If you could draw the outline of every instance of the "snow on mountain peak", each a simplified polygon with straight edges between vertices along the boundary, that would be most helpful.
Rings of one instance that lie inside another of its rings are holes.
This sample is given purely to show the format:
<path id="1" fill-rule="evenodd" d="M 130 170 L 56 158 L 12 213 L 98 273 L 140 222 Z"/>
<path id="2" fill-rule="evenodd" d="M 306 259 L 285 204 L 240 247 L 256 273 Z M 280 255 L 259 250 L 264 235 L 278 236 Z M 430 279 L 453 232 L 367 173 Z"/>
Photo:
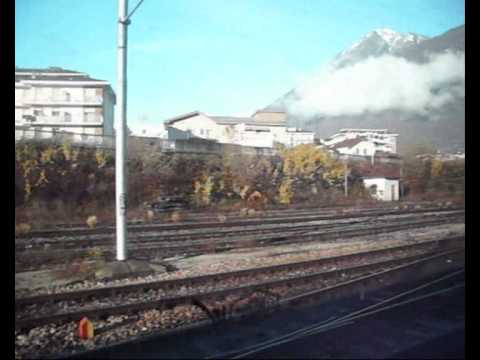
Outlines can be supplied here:
<path id="1" fill-rule="evenodd" d="M 397 54 L 406 48 L 419 43 L 427 39 L 428 38 L 414 33 L 404 33 L 395 31 L 389 28 L 383 27 L 385 28 L 379 28 L 368 33 L 350 47 L 340 52 L 334 60 L 333 64 L 335 67 L 353 63 L 371 56 L 377 57 L 385 54 L 389 54 L 393 55 Z"/>
<path id="2" fill-rule="evenodd" d="M 374 31 L 374 32 L 381 37 L 386 41 L 389 43 L 394 40 L 402 36 L 401 35 L 401 34 L 391 29 L 387 28 L 381 28 Z"/>
<path id="3" fill-rule="evenodd" d="M 426 37 L 412 33 L 403 33 L 395 31 L 389 28 L 380 28 L 373 31 L 367 35 L 367 37 L 372 36 L 370 35 L 375 34 L 382 38 L 390 47 L 394 47 L 400 45 L 408 43 L 418 43 L 421 41 L 426 39 Z"/>

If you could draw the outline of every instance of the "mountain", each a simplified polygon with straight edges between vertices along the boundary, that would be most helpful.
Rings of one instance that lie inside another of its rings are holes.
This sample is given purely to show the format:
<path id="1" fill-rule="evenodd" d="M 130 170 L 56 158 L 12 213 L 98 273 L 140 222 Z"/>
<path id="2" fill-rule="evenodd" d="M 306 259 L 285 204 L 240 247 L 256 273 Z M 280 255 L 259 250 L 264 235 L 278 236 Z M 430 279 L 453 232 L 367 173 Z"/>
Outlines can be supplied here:
<path id="1" fill-rule="evenodd" d="M 428 38 L 424 36 L 412 33 L 399 33 L 387 28 L 383 28 L 372 31 L 365 36 L 358 42 L 348 49 L 343 51 L 332 61 L 332 65 L 337 68 L 340 68 L 357 63 L 370 57 L 377 57 L 388 54 L 393 55 L 399 55 L 403 52 L 412 47 L 419 44 Z"/>
<path id="2" fill-rule="evenodd" d="M 293 89 L 266 107 L 266 109 L 287 111 L 291 125 L 300 126 L 313 131 L 321 138 L 330 136 L 341 128 L 386 128 L 399 134 L 399 152 L 404 151 L 410 144 L 429 143 L 444 151 L 464 150 L 465 135 L 464 71 L 465 27 L 461 26 L 431 38 L 413 33 L 402 33 L 383 28 L 371 31 L 350 47 L 337 55 L 329 64 L 329 73 L 313 80 L 313 84 L 306 87 Z M 386 98 L 384 103 L 377 99 Z"/>
<path id="3" fill-rule="evenodd" d="M 446 52 L 465 52 L 465 25 L 452 29 L 441 35 L 421 42 L 414 46 L 401 49 L 398 54 L 399 55 L 411 61 L 423 63 L 427 61 L 429 55 L 445 53 Z"/>

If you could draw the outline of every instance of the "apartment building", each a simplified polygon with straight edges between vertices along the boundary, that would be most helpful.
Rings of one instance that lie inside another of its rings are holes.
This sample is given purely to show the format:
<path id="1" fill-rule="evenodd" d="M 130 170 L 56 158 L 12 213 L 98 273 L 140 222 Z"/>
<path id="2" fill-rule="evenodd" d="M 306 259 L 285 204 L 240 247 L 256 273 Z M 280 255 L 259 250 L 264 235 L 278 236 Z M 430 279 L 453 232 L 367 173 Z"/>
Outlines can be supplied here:
<path id="1" fill-rule="evenodd" d="M 314 133 L 300 129 L 287 127 L 286 113 L 278 113 L 258 111 L 250 117 L 214 116 L 208 115 L 198 111 L 194 111 L 165 121 L 165 125 L 168 129 L 169 139 L 195 137 L 213 140 L 223 143 L 235 144 L 254 147 L 273 148 L 277 142 L 289 147 L 314 142 Z"/>
<path id="2" fill-rule="evenodd" d="M 108 81 L 91 78 L 88 74 L 56 67 L 51 67 L 44 69 L 15 68 L 15 120 L 16 136 L 23 131 L 33 137 L 47 138 L 58 132 L 74 133 L 75 140 L 86 140 L 103 136 L 113 136 L 115 94 Z"/>
<path id="3" fill-rule="evenodd" d="M 398 134 L 391 133 L 386 129 L 341 129 L 339 132 L 327 138 L 321 140 L 322 145 L 334 150 L 341 154 L 349 155 L 372 156 L 378 153 L 390 153 L 395 154 L 397 151 L 397 140 Z"/>

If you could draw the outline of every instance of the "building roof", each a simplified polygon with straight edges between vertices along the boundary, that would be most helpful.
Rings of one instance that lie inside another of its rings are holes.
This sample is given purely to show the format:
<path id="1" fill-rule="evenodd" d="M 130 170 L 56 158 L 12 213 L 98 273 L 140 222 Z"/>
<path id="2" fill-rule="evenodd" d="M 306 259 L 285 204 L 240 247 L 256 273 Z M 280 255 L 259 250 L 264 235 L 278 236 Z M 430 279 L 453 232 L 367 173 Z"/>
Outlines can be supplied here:
<path id="1" fill-rule="evenodd" d="M 359 129 L 347 128 L 343 128 L 345 129 L 340 129 L 339 133 L 340 132 L 372 132 L 385 133 L 389 131 L 386 129 Z"/>
<path id="2" fill-rule="evenodd" d="M 216 123 L 220 125 L 237 125 L 243 123 L 247 125 L 254 126 L 286 126 L 286 121 L 278 121 L 268 120 L 254 119 L 250 117 L 244 117 L 222 116 L 210 116 L 203 113 L 199 111 L 194 111 L 188 113 L 171 118 L 164 121 L 165 125 L 172 125 L 176 122 L 190 118 L 195 116 L 202 115 L 210 119 Z"/>
<path id="3" fill-rule="evenodd" d="M 267 107 L 266 108 L 255 111 L 255 112 L 253 115 L 252 113 L 252 117 L 257 114 L 260 113 L 281 113 L 285 114 L 286 112 L 285 110 L 281 108 Z"/>
<path id="4" fill-rule="evenodd" d="M 368 139 L 364 137 L 360 136 L 350 139 L 347 139 L 337 143 L 331 146 L 332 149 L 337 149 L 347 147 L 347 148 L 351 148 L 363 141 L 368 141 Z"/>
<path id="5" fill-rule="evenodd" d="M 287 132 L 300 133 L 313 133 L 313 131 L 307 130 L 300 128 L 287 128 L 286 130 Z"/>
<path id="6" fill-rule="evenodd" d="M 218 124 L 230 125 L 234 125 L 242 123 L 250 123 L 255 120 L 249 117 L 242 117 L 222 116 L 208 116 Z"/>
<path id="7" fill-rule="evenodd" d="M 211 116 L 209 117 L 218 124 L 225 125 L 235 125 L 243 123 L 250 126 L 286 126 L 286 121 L 278 120 L 280 121 L 270 120 L 256 119 L 249 117 L 242 117 L 220 116 Z"/>
<path id="8" fill-rule="evenodd" d="M 15 82 L 24 81 L 60 81 L 83 82 L 108 82 L 104 80 L 96 79 L 92 78 L 87 75 L 80 75 L 82 76 L 74 75 L 47 75 L 25 74 L 15 74 Z"/>
<path id="9" fill-rule="evenodd" d="M 192 112 L 187 113 L 165 120 L 164 123 L 166 125 L 171 125 L 176 122 L 179 121 L 187 119 L 201 114 L 204 115 L 204 114 L 198 111 L 194 111 Z"/>
<path id="10" fill-rule="evenodd" d="M 396 164 L 384 163 L 375 163 L 373 166 L 369 163 L 351 163 L 351 167 L 355 170 L 355 172 L 363 178 L 376 178 L 399 179 L 400 177 L 400 165 Z"/>
<path id="11" fill-rule="evenodd" d="M 59 67 L 51 67 L 43 69 L 39 68 L 21 68 L 15 67 L 15 82 L 24 81 L 61 81 L 84 82 L 103 82 L 108 83 L 107 81 L 98 79 L 91 78 L 88 74 L 76 71 L 64 69 Z"/>
<path id="12" fill-rule="evenodd" d="M 363 179 L 382 179 L 391 180 L 395 180 L 399 181 L 400 179 L 400 177 L 381 176 L 364 176 Z"/>
<path id="13" fill-rule="evenodd" d="M 379 157 L 394 158 L 400 159 L 402 157 L 399 154 L 395 153 L 388 152 L 382 151 L 376 151 L 375 153 L 375 157 Z"/>
<path id="14" fill-rule="evenodd" d="M 66 73 L 70 73 L 83 74 L 83 73 L 76 71 L 60 68 L 62 67 L 58 67 L 38 68 L 24 68 L 16 67 L 15 69 L 15 73 Z"/>

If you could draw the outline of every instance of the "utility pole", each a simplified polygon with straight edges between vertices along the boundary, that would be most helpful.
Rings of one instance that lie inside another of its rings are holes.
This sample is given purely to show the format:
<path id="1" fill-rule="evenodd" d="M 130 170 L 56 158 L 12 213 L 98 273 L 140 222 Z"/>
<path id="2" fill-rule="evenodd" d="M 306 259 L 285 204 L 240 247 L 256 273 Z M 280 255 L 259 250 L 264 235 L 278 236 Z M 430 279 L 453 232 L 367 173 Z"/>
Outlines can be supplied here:
<path id="1" fill-rule="evenodd" d="M 400 165 L 400 172 L 399 189 L 399 198 L 400 200 L 403 199 L 403 195 L 404 191 L 403 186 L 403 160 L 402 158 Z"/>
<path id="2" fill-rule="evenodd" d="M 348 173 L 347 158 L 345 158 L 344 163 L 344 188 L 345 196 L 347 199 L 348 195 Z"/>
<path id="3" fill-rule="evenodd" d="M 116 157 L 115 165 L 116 183 L 116 259 L 123 262 L 127 257 L 126 251 L 127 231 L 126 217 L 127 199 L 127 175 L 125 166 L 127 141 L 126 136 L 127 84 L 127 28 L 129 21 L 127 17 L 128 7 L 128 0 L 118 0 L 118 42 L 117 65 L 117 92 L 116 125 L 116 145 L 115 149 Z"/>
<path id="4" fill-rule="evenodd" d="M 126 169 L 127 137 L 126 115 L 127 107 L 127 37 L 128 33 L 127 28 L 130 23 L 130 19 L 134 12 L 137 10 L 144 0 L 140 0 L 131 13 L 127 15 L 128 11 L 128 0 L 118 0 L 118 33 L 117 72 L 117 88 L 116 127 L 115 151 L 116 157 L 115 169 L 116 181 L 116 246 L 117 250 L 116 257 L 117 261 L 125 261 L 127 258 L 126 248 L 127 234 L 126 212 L 127 208 L 127 173 Z"/>

